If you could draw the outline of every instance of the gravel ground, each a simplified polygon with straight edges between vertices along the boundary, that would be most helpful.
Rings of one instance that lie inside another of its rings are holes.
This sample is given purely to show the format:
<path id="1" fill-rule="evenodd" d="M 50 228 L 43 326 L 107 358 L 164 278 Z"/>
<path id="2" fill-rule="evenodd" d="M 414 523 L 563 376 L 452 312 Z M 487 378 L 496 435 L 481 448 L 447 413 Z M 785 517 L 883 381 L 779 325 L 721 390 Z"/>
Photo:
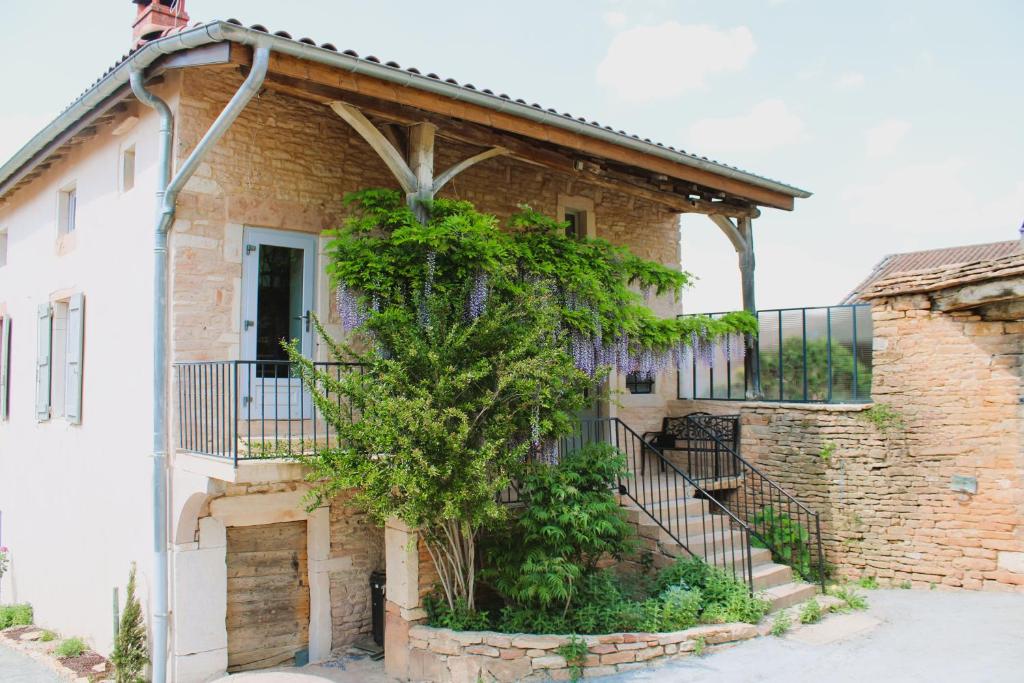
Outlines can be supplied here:
<path id="1" fill-rule="evenodd" d="M 4 683 L 57 683 L 61 681 L 60 677 L 50 669 L 30 657 L 7 646 L 0 639 L 0 680 Z"/>
<path id="2" fill-rule="evenodd" d="M 819 624 L 795 629 L 784 638 L 767 637 L 749 641 L 698 658 L 692 657 L 658 668 L 599 679 L 606 683 L 672 682 L 701 683 L 892 683 L 1024 683 L 1024 594 L 928 591 L 924 590 L 863 590 L 869 601 L 868 611 L 830 616 Z"/>

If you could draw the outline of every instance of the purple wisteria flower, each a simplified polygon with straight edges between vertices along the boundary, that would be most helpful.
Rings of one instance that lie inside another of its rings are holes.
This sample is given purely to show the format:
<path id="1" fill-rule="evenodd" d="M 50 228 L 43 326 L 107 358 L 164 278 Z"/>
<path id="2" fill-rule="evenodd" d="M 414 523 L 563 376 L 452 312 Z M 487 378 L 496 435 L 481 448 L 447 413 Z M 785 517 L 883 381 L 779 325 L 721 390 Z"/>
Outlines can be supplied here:
<path id="1" fill-rule="evenodd" d="M 477 319 L 486 312 L 487 301 L 489 296 L 489 277 L 487 273 L 483 272 L 478 272 L 474 278 L 470 292 L 467 308 L 468 317 L 472 320 Z"/>

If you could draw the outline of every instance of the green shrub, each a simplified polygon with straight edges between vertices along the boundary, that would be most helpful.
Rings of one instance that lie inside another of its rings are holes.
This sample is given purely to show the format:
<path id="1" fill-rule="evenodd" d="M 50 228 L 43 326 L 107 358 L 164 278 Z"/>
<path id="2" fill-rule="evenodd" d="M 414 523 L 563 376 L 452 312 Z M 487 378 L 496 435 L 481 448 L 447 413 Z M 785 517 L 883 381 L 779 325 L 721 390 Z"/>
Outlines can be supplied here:
<path id="1" fill-rule="evenodd" d="M 73 637 L 64 640 L 59 644 L 55 650 L 56 655 L 61 658 L 72 657 L 76 657 L 80 656 L 88 649 L 84 641 L 77 637 Z"/>
<path id="2" fill-rule="evenodd" d="M 789 631 L 792 625 L 792 620 L 786 611 L 780 611 L 774 617 L 770 631 L 769 631 L 771 635 L 778 637 L 782 636 Z"/>
<path id="3" fill-rule="evenodd" d="M 699 587 L 704 585 L 712 569 L 707 563 L 695 557 L 678 558 L 674 563 L 666 567 L 659 572 L 656 581 L 657 590 L 663 591 L 670 587 L 680 585 L 690 588 Z"/>
<path id="4" fill-rule="evenodd" d="M 698 621 L 706 623 L 721 623 L 740 621 L 756 624 L 764 617 L 770 607 L 770 603 L 762 598 L 751 595 L 746 584 L 719 568 L 710 566 L 698 558 L 681 558 L 658 574 L 658 585 L 666 587 L 663 592 L 673 585 L 699 590 L 704 607 Z"/>
<path id="5" fill-rule="evenodd" d="M 136 571 L 134 563 L 131 567 L 127 587 L 125 606 L 121 616 L 112 654 L 111 660 L 115 667 L 115 675 L 117 683 L 143 683 L 145 667 L 149 662 L 146 633 L 141 607 L 135 591 L 136 583 Z"/>
<path id="6" fill-rule="evenodd" d="M 428 622 L 431 626 L 461 630 L 487 630 L 491 627 L 488 611 L 478 611 L 470 609 L 463 598 L 456 599 L 454 609 L 450 607 L 442 595 L 429 595 L 424 598 L 424 607 L 427 614 Z"/>
<path id="7" fill-rule="evenodd" d="M 801 624 L 812 624 L 820 621 L 823 615 L 822 610 L 817 600 L 813 599 L 805 603 L 800 610 L 799 615 L 799 620 Z"/>
<path id="8" fill-rule="evenodd" d="M 57 639 L 57 634 L 50 630 L 44 630 L 40 638 L 40 642 L 51 642 Z"/>
<path id="9" fill-rule="evenodd" d="M 677 585 L 666 590 L 662 595 L 661 631 L 674 631 L 686 629 L 697 624 L 703 604 L 703 597 L 700 589 L 690 589 Z"/>
<path id="10" fill-rule="evenodd" d="M 591 444 L 564 456 L 557 465 L 538 464 L 530 469 L 522 482 L 521 491 L 526 504 L 521 513 L 511 521 L 511 529 L 492 540 L 486 549 L 487 563 L 480 575 L 512 603 L 545 610 L 558 608 L 566 612 L 589 576 L 595 572 L 598 559 L 607 555 L 619 558 L 633 549 L 632 529 L 610 488 L 625 471 L 625 459 L 622 453 L 607 444 Z"/>
<path id="11" fill-rule="evenodd" d="M 772 552 L 773 561 L 788 565 L 803 579 L 809 580 L 813 578 L 811 545 L 809 530 L 785 512 L 778 511 L 772 506 L 766 506 L 753 517 L 752 527 L 760 532 L 764 540 L 752 535 L 751 543 L 754 547 L 769 548 Z"/>
<path id="12" fill-rule="evenodd" d="M 905 423 L 903 417 L 898 411 L 888 404 L 882 403 L 877 403 L 861 413 L 861 415 L 875 426 L 877 430 L 883 433 L 889 433 L 893 431 L 899 431 L 905 429 Z"/>
<path id="13" fill-rule="evenodd" d="M 913 588 L 911 580 L 904 580 L 899 583 L 898 588 L 905 590 L 909 590 Z"/>
<path id="14" fill-rule="evenodd" d="M 0 606 L 0 629 L 16 626 L 32 625 L 33 621 L 33 611 L 31 605 L 26 603 Z"/>
<path id="15" fill-rule="evenodd" d="M 856 591 L 852 586 L 846 585 L 836 585 L 830 591 L 831 595 L 840 599 L 846 603 L 845 609 L 850 610 L 863 610 L 868 608 L 868 602 L 866 597 Z"/>
<path id="16" fill-rule="evenodd" d="M 695 639 L 693 652 L 695 656 L 699 657 L 703 655 L 706 648 L 706 640 L 704 636 L 700 636 Z"/>
<path id="17" fill-rule="evenodd" d="M 569 667 L 569 672 L 570 678 L 573 682 L 577 681 L 582 677 L 583 671 L 583 665 L 589 651 L 586 642 L 575 634 L 570 637 L 570 642 L 557 648 L 556 652 L 565 659 Z"/>
<path id="18" fill-rule="evenodd" d="M 861 588 L 869 590 L 875 590 L 879 588 L 877 577 L 873 576 L 862 576 L 858 582 Z"/>

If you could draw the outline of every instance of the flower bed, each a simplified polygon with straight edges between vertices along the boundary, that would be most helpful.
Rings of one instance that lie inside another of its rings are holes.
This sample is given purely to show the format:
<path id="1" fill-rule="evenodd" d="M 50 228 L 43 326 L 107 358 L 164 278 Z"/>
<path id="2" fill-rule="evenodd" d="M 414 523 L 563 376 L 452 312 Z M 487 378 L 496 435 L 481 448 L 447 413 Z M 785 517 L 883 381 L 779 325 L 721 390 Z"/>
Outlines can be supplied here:
<path id="1" fill-rule="evenodd" d="M 570 664 L 558 650 L 571 644 L 571 636 L 552 635 L 508 634 L 489 631 L 462 631 L 418 625 L 409 630 L 409 679 L 414 680 L 473 682 L 480 680 L 514 681 L 545 678 L 568 680 L 573 677 Z M 689 655 L 703 650 L 704 646 L 743 641 L 760 635 L 757 627 L 746 622 L 698 626 L 680 631 L 664 633 L 619 633 L 576 637 L 587 646 L 587 653 L 580 665 L 584 676 L 600 676 L 652 665 L 655 660 Z"/>

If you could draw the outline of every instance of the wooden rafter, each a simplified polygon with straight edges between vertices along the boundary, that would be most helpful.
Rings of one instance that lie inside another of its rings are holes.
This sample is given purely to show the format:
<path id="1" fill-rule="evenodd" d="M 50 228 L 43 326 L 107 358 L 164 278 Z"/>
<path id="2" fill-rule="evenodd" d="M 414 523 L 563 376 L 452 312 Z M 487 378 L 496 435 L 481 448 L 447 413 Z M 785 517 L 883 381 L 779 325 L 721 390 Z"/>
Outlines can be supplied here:
<path id="1" fill-rule="evenodd" d="M 526 119 L 513 113 L 494 110 L 434 93 L 407 87 L 402 87 L 369 76 L 341 70 L 275 52 L 271 58 L 270 77 L 287 77 L 391 103 L 412 107 L 427 113 L 441 115 L 448 121 L 455 119 L 484 126 L 490 129 L 560 146 L 588 156 L 606 159 L 644 170 L 648 174 L 660 174 L 675 180 L 690 182 L 729 194 L 747 202 L 789 210 L 794 207 L 794 198 L 785 193 L 751 184 L 740 179 L 727 177 L 710 170 L 689 166 L 605 140 L 579 134 L 566 129 Z M 232 50 L 233 62 L 244 65 L 249 63 L 248 51 L 244 49 Z"/>
<path id="2" fill-rule="evenodd" d="M 283 94 L 316 103 L 329 103 L 344 95 L 345 102 L 377 120 L 408 128 L 418 122 L 428 122 L 438 126 L 437 136 L 479 147 L 504 149 L 506 155 L 522 162 L 581 179 L 597 186 L 652 201 L 673 212 L 757 218 L 761 213 L 756 206 L 730 197 L 726 193 L 687 183 L 673 183 L 674 191 L 659 188 L 623 171 L 603 169 L 596 163 L 577 164 L 571 156 L 542 142 L 530 140 L 492 130 L 480 125 L 457 120 L 356 94 L 349 94 L 334 88 L 305 82 L 280 75 L 268 74 L 267 86 Z M 381 130 L 394 147 L 402 148 L 386 126 L 382 125 Z M 712 201 L 706 197 L 726 198 L 719 201 Z M 703 198 L 693 198 L 688 194 L 699 195 Z"/>

